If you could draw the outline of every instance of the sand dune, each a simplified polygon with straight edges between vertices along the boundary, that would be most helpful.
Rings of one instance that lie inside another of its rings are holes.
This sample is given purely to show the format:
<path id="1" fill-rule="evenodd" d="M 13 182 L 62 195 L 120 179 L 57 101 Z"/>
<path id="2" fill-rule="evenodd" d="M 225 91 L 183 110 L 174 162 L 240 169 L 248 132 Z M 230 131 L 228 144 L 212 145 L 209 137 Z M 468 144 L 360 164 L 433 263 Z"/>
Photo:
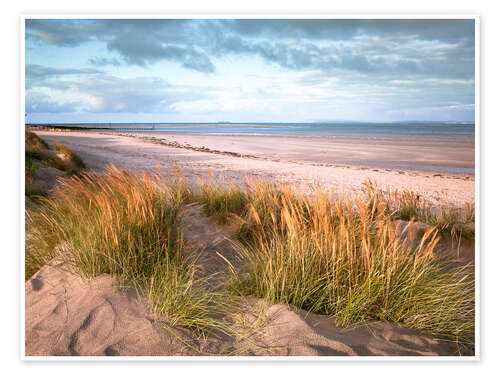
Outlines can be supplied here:
<path id="1" fill-rule="evenodd" d="M 131 289 L 120 292 L 115 279 L 107 275 L 103 275 L 92 280 L 85 280 L 71 273 L 67 265 L 62 260 L 56 260 L 44 267 L 26 283 L 26 356 L 104 356 L 123 355 L 127 356 L 194 355 L 199 353 L 184 345 L 164 328 L 161 323 L 148 313 L 145 304 L 138 301 L 135 291 Z M 188 330 L 172 329 L 175 335 L 188 341 L 192 341 L 192 335 Z"/>
<path id="2" fill-rule="evenodd" d="M 150 314 L 144 302 L 138 299 L 134 290 L 120 290 L 115 279 L 105 274 L 92 280 L 85 280 L 71 273 L 67 264 L 60 260 L 56 260 L 44 267 L 26 283 L 26 322 L 26 356 L 155 356 L 226 355 L 230 354 L 276 356 L 350 356 L 354 355 L 371 356 L 387 356 L 458 355 L 455 343 L 441 342 L 434 338 L 419 334 L 393 324 L 379 322 L 369 323 L 355 329 L 345 330 L 335 326 L 328 318 L 283 305 L 267 305 L 264 301 L 254 298 L 247 299 L 241 313 L 229 318 L 242 333 L 243 339 L 238 340 L 222 335 L 201 339 L 185 328 L 171 327 L 167 330 L 163 325 L 167 318 Z M 251 330 L 239 328 L 238 323 L 242 327 L 256 327 Z M 469 351 L 461 354 L 468 355 L 474 354 Z"/>
<path id="3" fill-rule="evenodd" d="M 26 306 L 25 325 L 25 351 L 27 356 L 163 356 L 217 355 L 282 356 L 400 356 L 473 355 L 473 348 L 457 348 L 456 344 L 442 341 L 387 322 L 369 322 L 348 330 L 338 327 L 329 318 L 284 305 L 267 303 L 259 298 L 235 299 L 235 306 L 239 306 L 238 312 L 221 318 L 232 324 L 236 336 L 219 333 L 202 340 L 186 328 L 168 326 L 168 316 L 156 316 L 148 312 L 146 303 L 139 298 L 133 289 L 120 289 L 116 279 L 105 274 L 91 280 L 85 280 L 73 273 L 67 263 L 58 258 L 37 272 L 25 285 Z M 245 159 L 147 143 L 137 139 L 91 133 L 49 133 L 37 132 L 49 141 L 60 141 L 76 151 L 90 168 L 101 168 L 108 163 L 134 170 L 145 170 L 157 166 L 168 169 L 176 165 L 184 168 L 190 178 L 194 179 L 206 172 L 212 172 L 217 177 L 240 177 L 247 175 L 262 177 L 281 178 L 304 187 L 315 180 L 351 193 L 360 190 L 363 179 L 372 178 L 391 188 L 413 188 L 432 198 L 436 192 L 447 190 L 449 203 L 462 203 L 474 198 L 474 181 L 446 176 L 434 177 L 413 172 L 379 171 L 338 167 L 303 165 L 295 163 Z M 200 206 L 192 205 L 184 208 L 180 215 L 187 228 L 185 235 L 193 250 L 201 251 L 199 258 L 200 266 L 208 273 L 221 271 L 222 278 L 228 266 L 219 254 L 236 265 L 238 260 L 229 228 L 217 226 L 213 220 L 203 215 Z M 465 255 L 467 261 L 474 258 L 474 248 Z M 415 227 L 416 234 L 421 228 Z"/>
<path id="4" fill-rule="evenodd" d="M 85 280 L 73 273 L 68 263 L 58 257 L 38 272 L 25 284 L 26 304 L 26 349 L 27 356 L 193 356 L 215 355 L 272 356 L 400 356 L 473 355 L 473 348 L 458 348 L 454 343 L 441 341 L 433 337 L 412 331 L 392 323 L 378 322 L 363 323 L 355 328 L 345 329 L 338 327 L 329 318 L 286 305 L 266 303 L 263 299 L 234 297 L 235 310 L 220 319 L 230 324 L 235 334 L 231 336 L 220 332 L 202 340 L 188 329 L 168 326 L 168 316 L 159 316 L 149 313 L 146 302 L 140 299 L 133 288 L 120 288 L 117 279 L 105 274 L 91 280 Z M 181 217 L 186 228 L 185 237 L 189 245 L 187 249 L 197 256 L 198 262 L 205 274 L 219 273 L 211 282 L 211 288 L 215 289 L 229 276 L 226 262 L 221 258 L 220 254 L 238 268 L 237 241 L 232 237 L 229 228 L 217 225 L 213 219 L 205 216 L 200 205 L 192 204 L 182 208 Z M 419 228 L 414 229 L 416 237 Z M 402 221 L 397 225 L 407 225 Z"/>

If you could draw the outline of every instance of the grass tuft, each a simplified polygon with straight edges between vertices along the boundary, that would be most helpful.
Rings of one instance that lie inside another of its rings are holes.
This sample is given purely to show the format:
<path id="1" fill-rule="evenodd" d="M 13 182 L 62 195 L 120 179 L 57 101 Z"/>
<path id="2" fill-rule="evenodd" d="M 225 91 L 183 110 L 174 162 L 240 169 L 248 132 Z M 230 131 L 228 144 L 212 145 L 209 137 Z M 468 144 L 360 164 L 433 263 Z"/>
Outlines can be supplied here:
<path id="1" fill-rule="evenodd" d="M 49 145 L 42 139 L 39 136 L 32 132 L 26 130 L 25 133 L 25 141 L 28 146 L 32 148 L 39 149 L 50 149 Z"/>
<path id="2" fill-rule="evenodd" d="M 52 167 L 65 172 L 67 176 L 78 175 L 85 166 L 81 158 L 68 148 L 56 143 L 56 149 L 67 157 L 67 160 L 59 158 L 45 141 L 30 131 L 25 131 L 25 194 L 29 197 L 38 200 L 42 196 L 48 196 L 48 191 L 40 186 L 36 180 L 36 169 L 43 167 Z"/>
<path id="3" fill-rule="evenodd" d="M 75 169 L 81 169 L 85 168 L 85 165 L 82 159 L 73 151 L 67 147 L 58 142 L 55 145 L 55 149 L 67 157 L 68 157 L 69 161 L 77 168 Z"/>
<path id="4" fill-rule="evenodd" d="M 198 200 L 203 204 L 206 214 L 214 217 L 219 224 L 225 224 L 230 213 L 237 215 L 241 215 L 245 210 L 247 203 L 247 199 L 245 193 L 237 186 L 233 184 L 227 187 L 206 182 L 201 185 Z"/>
<path id="5" fill-rule="evenodd" d="M 399 219 L 409 221 L 417 221 L 429 224 L 435 227 L 439 233 L 458 238 L 474 239 L 475 235 L 474 225 L 475 219 L 475 207 L 473 203 L 467 203 L 462 207 L 453 207 L 442 205 L 436 207 L 432 205 L 421 196 L 415 192 L 408 189 L 385 192 L 381 189 L 372 181 L 370 180 L 364 182 L 364 198 L 371 204 L 378 202 L 383 205 L 382 209 L 394 219 Z"/>
<path id="6" fill-rule="evenodd" d="M 137 174 L 110 167 L 102 175 L 86 173 L 80 177 L 76 176 L 63 182 L 61 188 L 55 191 L 52 198 L 42 198 L 39 210 L 27 213 L 26 279 L 30 278 L 39 268 L 58 255 L 67 259 L 77 273 L 88 279 L 103 274 L 117 275 L 121 280 L 132 283 L 151 303 L 152 310 L 162 313 L 168 313 L 171 323 L 195 328 L 201 332 L 214 328 L 213 320 L 208 319 L 208 315 L 214 311 L 217 295 L 207 291 L 196 277 L 197 269 L 195 263 L 183 254 L 184 245 L 182 231 L 177 219 L 179 208 L 183 201 L 183 194 L 173 185 L 167 185 L 158 176 L 150 174 Z"/>
<path id="7" fill-rule="evenodd" d="M 232 288 L 237 294 L 261 297 L 276 303 L 288 303 L 312 312 L 329 315 L 339 324 L 346 326 L 360 321 L 375 320 L 397 322 L 411 328 L 467 343 L 474 334 L 474 282 L 468 267 L 459 267 L 435 257 L 434 250 L 439 240 L 437 227 L 428 231 L 420 243 L 415 245 L 397 235 L 392 222 L 398 213 L 412 220 L 414 212 L 420 210 L 422 206 L 414 204 L 417 195 L 408 194 L 398 195 L 403 199 L 398 210 L 378 191 L 367 198 L 338 198 L 317 190 L 310 196 L 293 194 L 291 187 L 256 181 L 245 193 L 247 203 L 244 210 L 239 212 L 242 218 L 238 236 L 244 245 L 239 250 L 246 267 L 244 271 L 233 274 Z M 219 187 L 213 198 L 232 196 L 232 192 Z M 205 197 L 204 202 L 210 202 L 212 197 Z M 214 210 L 218 214 L 227 210 Z M 207 190 L 208 195 L 215 190 Z"/>

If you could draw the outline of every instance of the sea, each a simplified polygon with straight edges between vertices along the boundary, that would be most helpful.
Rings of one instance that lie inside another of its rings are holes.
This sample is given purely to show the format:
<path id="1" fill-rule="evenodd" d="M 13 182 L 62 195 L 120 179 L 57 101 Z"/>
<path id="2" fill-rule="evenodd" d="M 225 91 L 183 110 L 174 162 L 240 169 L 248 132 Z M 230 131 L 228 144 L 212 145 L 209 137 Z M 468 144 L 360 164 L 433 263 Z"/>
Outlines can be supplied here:
<path id="1" fill-rule="evenodd" d="M 319 138 L 388 139 L 398 138 L 411 140 L 417 138 L 457 141 L 457 140 L 474 142 L 475 136 L 475 124 L 471 122 L 401 122 L 381 123 L 338 122 L 296 123 L 275 123 L 268 122 L 264 123 L 252 122 L 217 122 L 213 123 L 83 123 L 61 124 L 46 124 L 54 126 L 67 126 L 93 129 L 97 128 L 118 131 L 141 132 L 156 132 L 182 134 L 194 134 L 220 136 L 253 136 L 260 137 L 273 136 Z"/>
<path id="2" fill-rule="evenodd" d="M 185 134 L 211 136 L 241 136 L 264 137 L 290 137 L 303 139 L 312 138 L 347 140 L 365 140 L 373 143 L 394 141 L 401 142 L 420 142 L 432 147 L 440 147 L 444 144 L 459 150 L 474 150 L 475 144 L 475 122 L 382 122 L 378 123 L 350 122 L 283 123 L 269 122 L 232 122 L 222 121 L 210 123 L 92 123 L 36 124 L 87 129 L 91 131 L 111 131 L 131 133 L 157 134 L 159 137 L 170 134 Z M 385 164 L 380 161 L 372 160 L 362 162 L 367 166 L 387 167 L 427 171 L 475 175 L 475 168 L 469 166 L 447 165 L 438 161 L 431 163 L 419 163 L 415 161 L 401 161 Z"/>

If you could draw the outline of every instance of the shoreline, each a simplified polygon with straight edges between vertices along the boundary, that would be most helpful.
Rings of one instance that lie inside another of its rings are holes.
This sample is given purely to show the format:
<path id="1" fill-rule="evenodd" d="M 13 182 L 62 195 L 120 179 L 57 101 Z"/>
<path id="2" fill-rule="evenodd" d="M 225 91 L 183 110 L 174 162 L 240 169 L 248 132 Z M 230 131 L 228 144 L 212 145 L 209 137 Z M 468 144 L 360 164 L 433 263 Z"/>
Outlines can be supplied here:
<path id="1" fill-rule="evenodd" d="M 45 126 L 30 126 L 34 130 L 42 129 L 57 132 L 89 132 L 115 136 L 124 136 L 178 148 L 242 158 L 279 162 L 286 162 L 316 166 L 361 168 L 395 170 L 470 178 L 475 176 L 475 142 L 465 138 L 411 136 L 413 137 L 396 135 L 370 136 L 366 134 L 342 134 L 331 137 L 327 135 L 322 137 L 296 134 L 267 134 L 263 135 L 241 134 L 218 134 L 176 131 L 153 131 L 146 129 L 131 131 L 126 129 L 114 130 L 103 128 L 80 129 L 73 127 L 62 128 Z"/>
<path id="2" fill-rule="evenodd" d="M 209 149 L 206 145 L 199 147 L 193 143 L 183 144 L 173 141 L 144 139 L 138 135 L 128 136 L 112 133 L 67 131 L 63 132 L 34 130 L 38 135 L 50 142 L 61 142 L 77 152 L 82 158 L 89 169 L 101 169 L 108 164 L 113 164 L 118 167 L 136 171 L 161 170 L 181 170 L 192 182 L 210 176 L 222 181 L 234 181 L 243 184 L 250 179 L 269 179 L 293 185 L 303 192 L 318 184 L 328 191 L 332 189 L 338 194 L 359 194 L 364 188 L 363 182 L 372 180 L 385 190 L 400 190 L 409 189 L 415 191 L 432 204 L 460 205 L 473 202 L 475 198 L 474 176 L 442 173 L 433 173 L 400 169 L 386 169 L 370 167 L 342 165 L 329 166 L 324 163 L 310 163 L 299 161 L 289 161 L 272 158 L 250 153 L 248 158 L 231 154 L 232 151 L 221 151 Z"/>

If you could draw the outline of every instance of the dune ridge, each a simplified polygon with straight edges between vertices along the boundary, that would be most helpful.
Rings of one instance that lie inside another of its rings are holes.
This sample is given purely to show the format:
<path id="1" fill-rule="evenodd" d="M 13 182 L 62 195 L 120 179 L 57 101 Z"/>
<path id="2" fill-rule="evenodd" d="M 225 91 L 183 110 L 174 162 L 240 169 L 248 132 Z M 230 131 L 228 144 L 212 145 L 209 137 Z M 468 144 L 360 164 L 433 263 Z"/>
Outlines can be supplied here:
<path id="1" fill-rule="evenodd" d="M 229 318 L 245 327 L 255 325 L 255 330 L 245 333 L 246 328 L 239 328 L 244 338 L 236 342 L 233 338 L 222 335 L 201 339 L 185 328 L 173 327 L 165 328 L 166 318 L 148 313 L 146 304 L 139 299 L 133 289 L 119 290 L 116 279 L 106 274 L 91 280 L 85 280 L 74 274 L 62 260 L 56 259 L 37 273 L 26 283 L 25 352 L 27 356 L 217 356 L 239 355 L 254 356 L 439 356 L 474 355 L 471 349 L 462 352 L 454 343 L 441 341 L 433 337 L 420 334 L 394 324 L 379 322 L 370 322 L 353 329 L 343 329 L 335 326 L 328 318 L 285 305 L 276 304 L 270 305 L 257 298 L 250 298 L 244 301 L 246 309 L 240 314 Z"/>
<path id="2" fill-rule="evenodd" d="M 146 303 L 133 288 L 121 288 L 117 279 L 108 275 L 102 275 L 88 281 L 76 274 L 70 263 L 59 257 L 43 267 L 26 282 L 25 349 L 27 356 L 215 356 L 238 355 L 262 356 L 437 356 L 475 355 L 473 345 L 462 346 L 410 330 L 393 323 L 367 321 L 348 329 L 338 327 L 329 318 L 286 305 L 269 303 L 254 297 L 234 297 L 237 309 L 220 318 L 231 324 L 233 335 L 221 332 L 202 338 L 186 328 L 170 326 L 168 316 L 152 315 Z M 180 215 L 186 226 L 185 236 L 190 246 L 189 251 L 199 251 L 198 262 L 207 274 L 218 272 L 223 280 L 226 276 L 228 259 L 237 266 L 238 259 L 234 247 L 237 243 L 230 230 L 217 224 L 213 217 L 207 217 L 198 204 L 183 206 Z M 99 138 L 102 142 L 82 153 L 87 165 L 101 167 L 108 160 L 103 158 L 102 151 L 125 164 L 133 159 L 125 156 L 135 142 L 124 147 L 120 137 L 113 137 L 111 146 L 108 139 Z M 153 152 L 152 156 L 165 155 L 165 148 L 158 150 L 149 146 L 140 152 Z M 150 159 L 146 157 L 131 166 L 141 171 Z M 85 149 L 79 137 L 69 139 L 80 148 Z M 187 150 L 185 157 L 192 156 L 192 150 Z"/>

